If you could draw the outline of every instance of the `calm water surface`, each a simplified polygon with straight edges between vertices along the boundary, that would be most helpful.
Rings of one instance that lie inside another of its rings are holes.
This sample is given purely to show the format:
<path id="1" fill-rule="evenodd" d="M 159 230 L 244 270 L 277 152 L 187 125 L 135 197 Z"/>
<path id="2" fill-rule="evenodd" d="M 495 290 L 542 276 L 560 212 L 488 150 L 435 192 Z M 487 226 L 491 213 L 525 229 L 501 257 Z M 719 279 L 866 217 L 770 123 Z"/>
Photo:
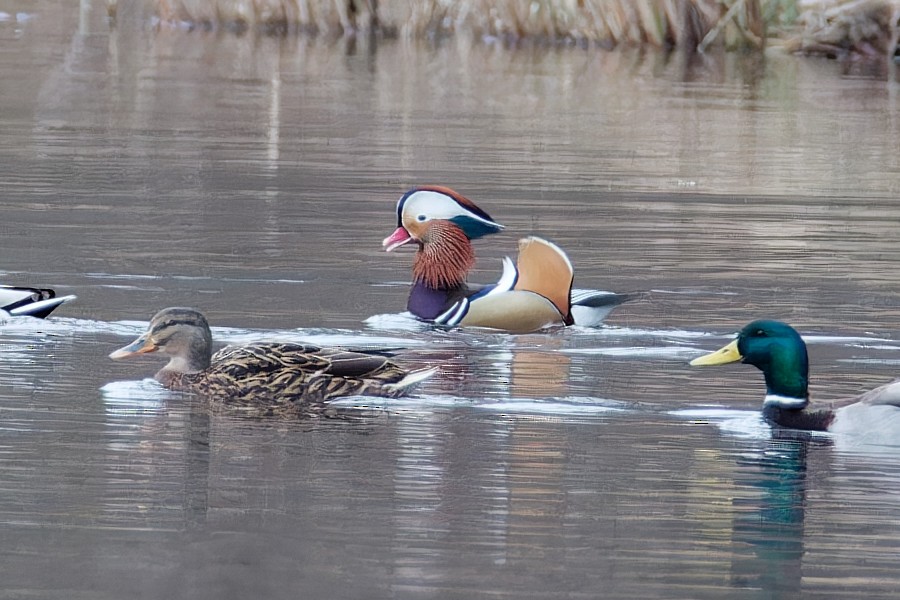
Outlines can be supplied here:
<path id="1" fill-rule="evenodd" d="M 810 341 L 814 395 L 831 399 L 893 380 L 900 364 L 900 174 L 898 88 L 894 67 L 838 64 L 790 57 L 702 57 L 501 46 L 462 40 L 427 46 L 398 41 L 279 39 L 151 30 L 144 16 L 124 10 L 111 28 L 102 3 L 15 2 L 0 11 L 0 275 L 4 282 L 43 284 L 80 297 L 46 322 L 18 318 L 0 326 L 0 598 L 759 598 L 894 597 L 900 581 L 900 442 L 773 433 L 758 419 L 762 380 L 750 366 L 692 371 L 686 361 L 721 344 L 746 321 L 764 316 L 789 320 Z M 616 310 L 604 327 L 529 335 L 427 331 L 403 316 L 411 253 L 384 254 L 379 243 L 394 228 L 394 202 L 410 185 L 424 181 L 455 186 L 508 227 L 504 234 L 478 242 L 478 281 L 490 281 L 520 235 L 545 234 L 570 251 L 579 287 L 648 291 L 647 298 Z M 399 401 L 341 400 L 340 418 L 300 422 L 256 421 L 207 411 L 194 400 L 165 392 L 148 379 L 160 361 L 110 362 L 105 355 L 139 332 L 156 309 L 189 304 L 206 311 L 221 342 L 268 338 L 397 350 L 403 364 L 443 366 L 417 397 Z"/>

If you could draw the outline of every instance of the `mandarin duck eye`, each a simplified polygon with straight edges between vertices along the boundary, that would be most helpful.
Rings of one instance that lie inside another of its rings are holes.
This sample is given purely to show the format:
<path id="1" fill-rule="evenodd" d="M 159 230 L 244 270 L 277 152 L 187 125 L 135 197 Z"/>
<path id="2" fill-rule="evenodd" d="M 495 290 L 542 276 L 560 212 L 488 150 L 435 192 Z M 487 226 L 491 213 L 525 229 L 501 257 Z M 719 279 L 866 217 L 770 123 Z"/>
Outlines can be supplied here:
<path id="1" fill-rule="evenodd" d="M 422 214 L 421 214 L 416 217 L 417 221 L 422 222 L 423 222 L 427 219 L 426 215 Z"/>

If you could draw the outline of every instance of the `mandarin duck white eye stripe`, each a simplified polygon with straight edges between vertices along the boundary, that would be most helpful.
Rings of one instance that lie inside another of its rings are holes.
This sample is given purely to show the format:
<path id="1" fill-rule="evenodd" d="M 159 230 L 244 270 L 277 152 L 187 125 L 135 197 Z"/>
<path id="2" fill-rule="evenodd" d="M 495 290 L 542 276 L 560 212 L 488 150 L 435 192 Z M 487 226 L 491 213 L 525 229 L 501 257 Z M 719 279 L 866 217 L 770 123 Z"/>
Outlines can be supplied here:
<path id="1" fill-rule="evenodd" d="M 492 219 L 489 215 L 472 204 L 466 205 L 461 203 L 448 193 L 431 189 L 417 189 L 406 194 L 398 204 L 398 226 L 408 227 L 436 220 L 451 221 L 466 232 L 468 239 L 474 239 L 503 230 L 504 226 Z"/>

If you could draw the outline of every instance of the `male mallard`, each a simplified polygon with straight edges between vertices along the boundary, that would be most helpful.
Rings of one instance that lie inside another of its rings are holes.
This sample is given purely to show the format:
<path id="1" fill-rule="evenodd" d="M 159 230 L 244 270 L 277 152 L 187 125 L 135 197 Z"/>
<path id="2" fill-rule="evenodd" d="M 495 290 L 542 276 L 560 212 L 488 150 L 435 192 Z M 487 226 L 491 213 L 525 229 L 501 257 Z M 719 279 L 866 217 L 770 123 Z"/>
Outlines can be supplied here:
<path id="1" fill-rule="evenodd" d="M 503 273 L 497 284 L 486 286 L 469 286 L 465 279 L 476 262 L 471 240 L 501 231 L 503 227 L 472 202 L 449 188 L 438 186 L 420 186 L 408 191 L 397 203 L 398 228 L 382 243 L 387 252 L 409 243 L 417 243 L 418 249 L 413 266 L 413 283 L 406 308 L 419 318 L 448 326 L 482 326 L 518 333 L 534 331 L 549 325 L 597 325 L 615 306 L 635 296 L 595 290 L 572 290 L 574 270 L 564 251 L 547 240 L 533 236 L 520 240 L 517 265 L 507 258 L 503 260 Z"/>
<path id="2" fill-rule="evenodd" d="M 77 297 L 72 295 L 57 297 L 54 290 L 0 285 L 0 310 L 12 316 L 31 316 L 39 318 L 44 318 L 60 305 Z"/>
<path id="3" fill-rule="evenodd" d="M 300 402 L 321 402 L 342 396 L 369 395 L 394 398 L 402 396 L 436 372 L 435 368 L 408 372 L 382 356 L 295 343 L 257 343 L 226 347 L 212 355 L 212 336 L 207 320 L 199 311 L 188 308 L 165 308 L 153 317 L 147 331 L 130 344 L 109 354 L 115 360 L 157 351 L 169 357 L 169 363 L 154 376 L 167 389 L 195 392 L 203 396 L 217 399 L 226 404 L 248 405 L 268 407 L 269 412 L 292 411 Z"/>
<path id="4" fill-rule="evenodd" d="M 717 365 L 740 361 L 754 365 L 763 372 L 767 390 L 762 413 L 769 422 L 790 428 L 815 431 L 853 431 L 882 427 L 893 421 L 890 426 L 900 427 L 900 381 L 887 384 L 853 398 L 824 403 L 809 404 L 808 383 L 808 361 L 806 345 L 795 329 L 785 323 L 769 320 L 757 320 L 745 326 L 734 341 L 720 349 L 690 361 L 692 366 Z"/>

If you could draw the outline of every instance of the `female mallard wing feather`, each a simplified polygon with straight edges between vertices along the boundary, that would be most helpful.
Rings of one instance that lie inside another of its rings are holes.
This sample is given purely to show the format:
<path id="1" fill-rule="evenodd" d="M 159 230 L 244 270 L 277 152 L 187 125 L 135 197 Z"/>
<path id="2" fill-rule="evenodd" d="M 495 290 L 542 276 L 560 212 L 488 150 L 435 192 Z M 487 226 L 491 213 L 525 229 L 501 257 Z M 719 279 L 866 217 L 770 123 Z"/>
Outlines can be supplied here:
<path id="1" fill-rule="evenodd" d="M 385 383 L 395 383 L 400 381 L 407 375 L 406 371 L 390 361 L 387 357 L 373 354 L 342 350 L 337 348 L 329 348 L 318 350 L 317 355 L 327 360 L 329 365 L 325 372 L 336 377 L 359 378 L 376 378 Z"/>
<path id="2" fill-rule="evenodd" d="M 240 346 L 228 346 L 213 355 L 209 368 L 200 373 L 181 375 L 183 385 L 178 386 L 210 396 L 220 397 L 225 401 L 251 401 L 272 404 L 289 404 L 304 396 L 311 381 L 326 371 L 329 366 L 328 361 L 316 355 L 317 346 L 299 344 L 267 343 L 254 343 Z"/>
<path id="3" fill-rule="evenodd" d="M 197 378 L 191 388 L 204 394 L 225 396 L 237 400 L 267 401 L 276 404 L 304 401 L 321 401 L 340 396 L 373 394 L 391 397 L 401 395 L 436 371 L 409 373 L 383 356 L 296 343 L 256 343 L 223 348 L 213 356 L 210 368 Z"/>
<path id="4" fill-rule="evenodd" d="M 364 394 L 373 392 L 390 397 L 396 397 L 405 394 L 437 372 L 437 368 L 430 368 L 409 372 L 390 361 L 388 357 L 372 354 L 334 349 L 322 349 L 319 353 L 322 357 L 327 357 L 331 364 L 326 373 L 334 377 L 360 381 L 364 384 L 350 393 L 357 394 Z"/>
<path id="5" fill-rule="evenodd" d="M 279 370 L 294 369 L 310 372 L 318 372 L 326 370 L 329 365 L 327 359 L 319 355 L 321 348 L 314 345 L 291 343 L 252 343 L 244 345 L 225 347 L 214 354 L 211 359 L 212 366 L 238 376 L 248 372 L 255 373 L 266 373 Z"/>

